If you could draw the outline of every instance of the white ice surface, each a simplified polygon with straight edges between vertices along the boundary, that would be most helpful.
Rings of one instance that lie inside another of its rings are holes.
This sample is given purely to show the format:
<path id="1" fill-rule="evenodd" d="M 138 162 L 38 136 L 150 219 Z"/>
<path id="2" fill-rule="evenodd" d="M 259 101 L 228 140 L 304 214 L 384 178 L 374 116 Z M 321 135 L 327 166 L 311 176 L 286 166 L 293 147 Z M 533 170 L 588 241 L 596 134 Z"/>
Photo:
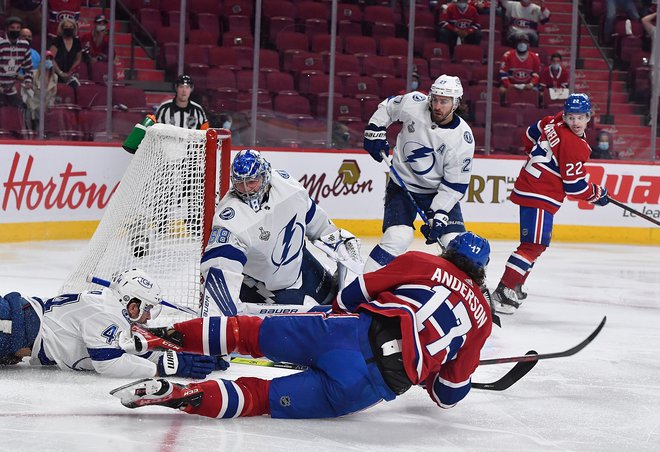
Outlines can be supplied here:
<path id="1" fill-rule="evenodd" d="M 276 420 L 265 417 L 228 420 L 205 419 L 157 406 L 128 410 L 107 392 L 128 380 L 21 365 L 0 367 L 0 451 L 104 450 L 145 452 L 154 451 L 357 451 L 488 451 L 492 450 L 611 451 L 660 451 L 660 247 L 567 244 L 554 244 L 540 259 L 528 281 L 529 297 L 515 315 L 503 318 L 503 329 L 495 328 L 482 353 L 482 358 L 520 355 L 533 348 L 541 353 L 560 351 L 577 344 L 593 330 L 605 314 L 608 318 L 605 328 L 592 344 L 573 357 L 541 361 L 526 377 L 504 392 L 474 390 L 452 410 L 440 410 L 420 388 L 413 388 L 396 400 L 344 418 L 325 420 Z M 53 297 L 84 249 L 84 242 L 39 242 L 0 245 L 0 294 L 17 291 L 30 295 Z M 515 243 L 494 241 L 488 281 L 493 288 Z M 214 377 L 236 378 L 243 375 L 270 377 L 286 373 L 280 370 L 233 364 L 227 372 L 215 372 Z M 512 364 L 481 366 L 474 375 L 474 381 L 494 381 L 506 372 Z M 367 239 L 362 253 L 367 254 L 374 242 Z M 422 242 L 415 242 L 414 249 L 426 249 Z"/>

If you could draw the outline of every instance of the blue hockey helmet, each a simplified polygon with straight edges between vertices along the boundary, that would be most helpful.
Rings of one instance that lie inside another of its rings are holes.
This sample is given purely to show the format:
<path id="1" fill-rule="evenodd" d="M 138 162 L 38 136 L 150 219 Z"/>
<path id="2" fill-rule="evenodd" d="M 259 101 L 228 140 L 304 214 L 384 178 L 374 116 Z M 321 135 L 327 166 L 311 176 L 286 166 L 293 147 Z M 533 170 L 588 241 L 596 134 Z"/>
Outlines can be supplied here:
<path id="1" fill-rule="evenodd" d="M 591 114 L 591 103 L 589 98 L 587 94 L 583 93 L 574 93 L 569 96 L 566 100 L 564 105 L 563 114 Z"/>
<path id="2" fill-rule="evenodd" d="M 448 244 L 446 248 L 448 250 L 452 250 L 457 254 L 462 256 L 468 259 L 479 267 L 486 267 L 490 259 L 490 246 L 488 240 L 477 235 L 471 232 L 465 232 L 453 238 Z"/>
<path id="3" fill-rule="evenodd" d="M 271 164 L 265 160 L 257 150 L 247 149 L 239 152 L 232 163 L 230 175 L 233 187 L 233 191 L 237 196 L 251 207 L 255 212 L 260 210 L 262 201 L 268 189 L 271 178 Z"/>

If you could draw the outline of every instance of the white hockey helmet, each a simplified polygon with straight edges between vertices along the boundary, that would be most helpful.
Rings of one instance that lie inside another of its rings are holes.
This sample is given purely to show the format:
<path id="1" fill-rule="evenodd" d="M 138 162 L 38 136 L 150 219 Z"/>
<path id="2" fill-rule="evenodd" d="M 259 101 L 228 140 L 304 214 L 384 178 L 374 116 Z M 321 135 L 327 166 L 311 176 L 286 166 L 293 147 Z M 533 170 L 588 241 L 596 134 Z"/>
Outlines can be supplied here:
<path id="1" fill-rule="evenodd" d="M 463 88 L 459 77 L 443 74 L 435 80 L 431 86 L 429 97 L 429 105 L 431 102 L 433 95 L 449 97 L 453 98 L 454 110 L 457 108 L 463 95 Z"/>
<path id="2" fill-rule="evenodd" d="M 145 312 L 150 312 L 152 320 L 159 315 L 162 308 L 161 301 L 162 299 L 160 286 L 145 272 L 136 268 L 113 274 L 110 287 L 116 295 L 120 303 L 126 308 L 133 302 L 138 302 L 139 312 L 137 317 L 129 317 L 135 321 L 139 320 Z"/>

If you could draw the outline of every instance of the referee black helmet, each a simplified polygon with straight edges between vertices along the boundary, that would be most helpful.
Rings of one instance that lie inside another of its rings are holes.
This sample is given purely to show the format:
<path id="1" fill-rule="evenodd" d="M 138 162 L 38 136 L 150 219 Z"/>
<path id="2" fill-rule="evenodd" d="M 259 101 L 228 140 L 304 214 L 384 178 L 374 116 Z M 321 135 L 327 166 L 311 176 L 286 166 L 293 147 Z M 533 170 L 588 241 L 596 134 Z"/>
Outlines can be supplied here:
<path id="1" fill-rule="evenodd" d="M 189 75 L 183 74 L 178 76 L 174 83 L 175 90 L 177 86 L 182 85 L 188 85 L 192 87 L 194 87 L 194 83 L 192 79 Z"/>

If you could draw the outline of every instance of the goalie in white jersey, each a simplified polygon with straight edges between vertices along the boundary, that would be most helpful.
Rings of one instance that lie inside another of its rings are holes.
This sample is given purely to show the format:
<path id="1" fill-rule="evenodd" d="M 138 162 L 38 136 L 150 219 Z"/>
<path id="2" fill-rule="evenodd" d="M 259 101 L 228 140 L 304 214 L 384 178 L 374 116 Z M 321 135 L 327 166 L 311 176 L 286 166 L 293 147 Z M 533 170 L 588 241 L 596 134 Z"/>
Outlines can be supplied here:
<path id="1" fill-rule="evenodd" d="M 390 177 L 386 192 L 382 240 L 371 252 L 365 266 L 364 272 L 375 271 L 406 251 L 413 240 L 413 222 L 419 209 L 425 212 L 430 224 L 422 226 L 421 230 L 427 239 L 427 244 L 438 242 L 445 246 L 457 235 L 466 231 L 459 202 L 466 192 L 470 181 L 475 144 L 470 126 L 455 113 L 464 92 L 459 77 L 441 75 L 432 85 L 428 96 L 416 91 L 384 100 L 370 119 L 365 132 L 364 147 L 376 161 L 383 161 L 382 153 L 389 154 L 389 145 L 386 138 L 386 130 L 393 122 L 403 122 L 403 127 L 398 135 L 392 158 L 392 165 L 404 183 L 404 188 L 396 177 Z M 414 203 L 410 200 L 409 195 L 415 199 Z"/>
<path id="2" fill-rule="evenodd" d="M 30 365 L 57 365 L 61 370 L 82 371 L 94 371 L 105 376 L 116 377 L 135 377 L 172 376 L 204 378 L 212 371 L 227 368 L 228 363 L 220 358 L 206 357 L 185 353 L 168 352 L 146 353 L 139 355 L 125 353 L 119 345 L 120 341 L 131 336 L 131 324 L 136 323 L 143 324 L 160 314 L 161 304 L 160 286 L 141 270 L 132 269 L 115 275 L 112 286 L 101 291 L 90 291 L 77 294 L 66 294 L 43 301 L 39 298 L 23 297 L 15 291 L 0 298 L 0 365 L 16 364 L 28 356 Z"/>
<path id="3" fill-rule="evenodd" d="M 345 267 L 361 273 L 360 241 L 347 231 L 339 229 L 328 217 L 327 213 L 312 200 L 305 188 L 284 170 L 272 170 L 269 163 L 256 150 L 241 150 L 231 165 L 232 188 L 217 205 L 209 240 L 201 261 L 201 271 L 204 290 L 201 317 L 242 313 L 266 314 L 281 312 L 302 312 L 312 310 L 328 310 L 343 276 L 341 272 L 335 278 L 306 248 L 306 238 L 312 241 L 338 262 L 338 269 Z M 264 304 L 278 304 L 269 310 Z"/>

